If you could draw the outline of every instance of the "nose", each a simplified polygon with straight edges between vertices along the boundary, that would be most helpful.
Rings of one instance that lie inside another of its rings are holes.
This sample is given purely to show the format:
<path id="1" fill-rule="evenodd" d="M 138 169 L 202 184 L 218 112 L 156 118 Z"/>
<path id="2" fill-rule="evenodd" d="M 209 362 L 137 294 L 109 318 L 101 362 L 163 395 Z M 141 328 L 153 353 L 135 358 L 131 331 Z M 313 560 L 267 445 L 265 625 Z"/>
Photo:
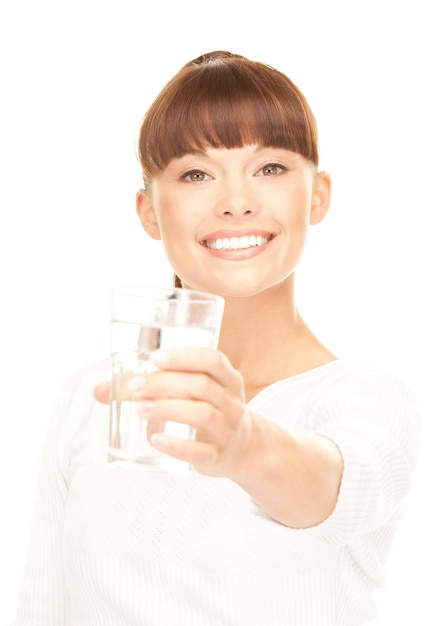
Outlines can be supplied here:
<path id="1" fill-rule="evenodd" d="M 229 181 L 225 181 L 223 184 L 216 202 L 216 211 L 218 215 L 237 219 L 246 217 L 250 217 L 258 213 L 258 203 L 247 182 L 238 177 L 236 177 Z"/>

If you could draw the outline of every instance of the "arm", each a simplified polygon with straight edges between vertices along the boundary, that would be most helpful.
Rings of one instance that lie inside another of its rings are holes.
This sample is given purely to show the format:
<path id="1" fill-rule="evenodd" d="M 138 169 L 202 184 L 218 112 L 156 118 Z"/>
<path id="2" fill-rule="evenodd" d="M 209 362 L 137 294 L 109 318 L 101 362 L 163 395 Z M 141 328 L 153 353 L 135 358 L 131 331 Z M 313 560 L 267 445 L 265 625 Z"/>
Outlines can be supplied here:
<path id="1" fill-rule="evenodd" d="M 317 434 L 307 433 L 292 433 L 250 411 L 250 437 L 248 445 L 244 449 L 242 461 L 236 470 L 230 477 L 241 486 L 268 515 L 277 521 L 292 528 L 308 528 L 321 523 L 331 515 L 336 505 L 343 472 L 343 461 L 340 450 L 332 440 Z"/>
<path id="2" fill-rule="evenodd" d="M 66 600 L 64 592 L 61 543 L 64 509 L 67 493 L 67 488 L 59 466 L 57 457 L 61 410 L 58 404 L 49 425 L 42 450 L 30 538 L 23 579 L 20 591 L 18 608 L 15 619 L 10 626 L 33 626 L 40 623 L 46 626 L 62 626 L 66 624 Z"/>
<path id="3" fill-rule="evenodd" d="M 88 430 L 94 423 L 104 425 L 98 414 L 91 420 L 90 418 L 94 404 L 91 393 L 94 381 L 107 374 L 109 364 L 105 361 L 79 370 L 67 379 L 62 386 L 46 434 L 41 454 L 35 502 L 27 557 L 16 616 L 11 626 L 66 626 L 69 622 L 69 600 L 64 572 L 64 539 L 66 507 L 69 495 L 69 486 L 72 476 L 73 459 L 81 452 L 84 440 L 92 444 L 91 436 L 87 436 Z"/>
<path id="4" fill-rule="evenodd" d="M 197 429 L 197 441 L 184 441 L 158 434 L 153 437 L 153 444 L 162 451 L 192 463 L 203 474 L 228 477 L 245 489 L 269 516 L 292 528 L 310 529 L 326 520 L 325 527 L 330 535 L 333 529 L 338 536 L 371 530 L 385 521 L 396 509 L 408 490 L 418 450 L 419 436 L 417 411 L 410 393 L 391 376 L 377 376 L 373 370 L 336 381 L 310 405 L 300 432 L 292 432 L 251 411 L 245 404 L 242 378 L 221 352 L 202 349 L 176 349 L 165 353 L 155 353 L 154 360 L 160 371 L 131 381 L 130 397 L 139 403 L 141 415 L 147 419 L 157 421 L 171 420 L 190 424 Z M 95 389 L 96 399 L 107 402 L 109 395 L 109 385 L 101 385 Z"/>

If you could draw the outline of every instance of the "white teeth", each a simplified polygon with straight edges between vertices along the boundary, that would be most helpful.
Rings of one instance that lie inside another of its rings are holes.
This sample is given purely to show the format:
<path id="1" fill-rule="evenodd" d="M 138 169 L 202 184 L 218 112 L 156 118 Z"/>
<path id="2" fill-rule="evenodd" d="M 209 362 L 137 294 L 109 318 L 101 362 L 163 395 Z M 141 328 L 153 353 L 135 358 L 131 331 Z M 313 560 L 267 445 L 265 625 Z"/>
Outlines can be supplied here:
<path id="1" fill-rule="evenodd" d="M 246 236 L 227 238 L 218 238 L 214 240 L 209 240 L 204 243 L 209 248 L 217 250 L 232 250 L 245 249 L 251 247 L 261 246 L 268 242 L 270 238 L 269 236 L 256 235 Z"/>

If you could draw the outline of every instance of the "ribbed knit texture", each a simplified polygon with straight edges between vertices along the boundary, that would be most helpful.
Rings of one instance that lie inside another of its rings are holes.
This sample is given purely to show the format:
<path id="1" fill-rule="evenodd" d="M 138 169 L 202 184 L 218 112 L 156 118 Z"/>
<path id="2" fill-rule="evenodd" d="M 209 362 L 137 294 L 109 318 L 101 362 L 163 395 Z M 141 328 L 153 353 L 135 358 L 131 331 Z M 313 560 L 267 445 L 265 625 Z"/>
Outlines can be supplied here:
<path id="1" fill-rule="evenodd" d="M 107 464 L 108 408 L 92 400 L 92 386 L 108 377 L 108 363 L 101 363 L 80 371 L 65 383 L 44 445 L 29 551 L 16 619 L 11 626 L 358 626 L 377 615 L 371 592 L 384 582 L 384 567 L 417 460 L 421 422 L 409 390 L 393 376 L 378 369 L 355 367 L 336 361 L 269 386 L 250 402 L 251 409 L 291 430 L 321 433 L 335 441 L 343 453 L 345 468 L 336 510 L 324 523 L 306 530 L 293 530 L 273 521 L 236 485 L 228 480 L 202 476 L 195 472 L 184 474 L 151 472 Z"/>

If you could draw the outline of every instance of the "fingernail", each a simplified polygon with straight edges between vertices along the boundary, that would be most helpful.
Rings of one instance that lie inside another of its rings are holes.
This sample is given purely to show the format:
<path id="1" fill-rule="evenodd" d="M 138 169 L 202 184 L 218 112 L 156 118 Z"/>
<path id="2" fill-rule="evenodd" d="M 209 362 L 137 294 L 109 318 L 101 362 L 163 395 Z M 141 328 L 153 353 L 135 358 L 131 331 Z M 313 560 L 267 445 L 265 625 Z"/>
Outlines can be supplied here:
<path id="1" fill-rule="evenodd" d="M 137 409 L 140 414 L 151 414 L 154 410 L 154 402 L 149 400 L 145 400 L 137 403 Z"/>
<path id="2" fill-rule="evenodd" d="M 164 435 L 155 433 L 157 434 L 152 434 L 151 441 L 152 445 L 157 448 L 161 450 L 163 450 L 167 449 L 169 444 L 168 440 Z"/>
<path id="3" fill-rule="evenodd" d="M 141 377 L 132 378 L 129 382 L 129 386 L 130 390 L 134 391 L 138 391 L 143 389 L 145 386 L 146 381 L 144 377 L 140 376 Z"/>
<path id="4" fill-rule="evenodd" d="M 169 362 L 169 354 L 166 352 L 162 350 L 155 350 L 151 355 L 150 360 L 158 367 L 162 368 L 167 366 Z"/>

